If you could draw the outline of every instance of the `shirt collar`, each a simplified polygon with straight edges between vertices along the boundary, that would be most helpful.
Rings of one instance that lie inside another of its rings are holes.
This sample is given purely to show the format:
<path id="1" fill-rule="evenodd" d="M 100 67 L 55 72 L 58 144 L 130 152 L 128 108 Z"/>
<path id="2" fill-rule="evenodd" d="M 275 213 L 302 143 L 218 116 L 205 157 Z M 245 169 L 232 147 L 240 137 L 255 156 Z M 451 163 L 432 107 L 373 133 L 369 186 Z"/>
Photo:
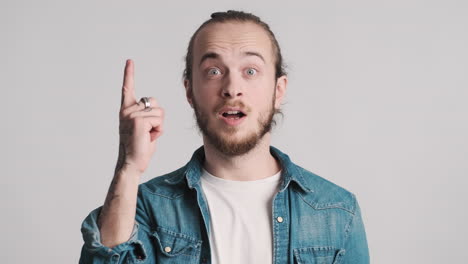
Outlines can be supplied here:
<path id="1" fill-rule="evenodd" d="M 280 192 L 286 189 L 292 181 L 296 183 L 303 191 L 308 192 L 313 192 L 308 183 L 305 179 L 302 170 L 290 160 L 289 156 L 278 149 L 270 145 L 270 153 L 277 159 L 278 159 L 282 168 L 282 174 L 283 179 L 280 188 Z M 167 179 L 166 182 L 171 184 L 175 184 L 181 182 L 185 177 L 189 188 L 197 188 L 200 183 L 200 179 L 202 171 L 204 161 L 205 157 L 203 145 L 193 153 L 191 160 L 184 166 L 185 172 L 179 176 L 171 179 Z"/>

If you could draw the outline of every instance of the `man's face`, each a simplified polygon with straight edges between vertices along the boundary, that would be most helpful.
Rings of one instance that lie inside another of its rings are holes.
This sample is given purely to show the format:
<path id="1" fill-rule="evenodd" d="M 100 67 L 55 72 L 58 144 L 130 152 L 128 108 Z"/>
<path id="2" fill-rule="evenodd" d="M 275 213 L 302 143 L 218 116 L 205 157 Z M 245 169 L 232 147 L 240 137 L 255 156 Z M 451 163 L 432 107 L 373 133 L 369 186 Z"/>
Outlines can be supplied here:
<path id="1" fill-rule="evenodd" d="M 286 76 L 275 79 L 275 60 L 272 43 L 267 33 L 259 26 L 252 23 L 229 22 L 227 23 L 216 23 L 207 26 L 199 32 L 195 40 L 192 76 L 192 84 L 186 82 L 187 98 L 194 109 L 198 125 L 208 143 L 212 145 L 220 152 L 230 156 L 245 154 L 257 145 L 264 135 L 270 131 L 275 110 L 279 107 L 286 88 Z"/>

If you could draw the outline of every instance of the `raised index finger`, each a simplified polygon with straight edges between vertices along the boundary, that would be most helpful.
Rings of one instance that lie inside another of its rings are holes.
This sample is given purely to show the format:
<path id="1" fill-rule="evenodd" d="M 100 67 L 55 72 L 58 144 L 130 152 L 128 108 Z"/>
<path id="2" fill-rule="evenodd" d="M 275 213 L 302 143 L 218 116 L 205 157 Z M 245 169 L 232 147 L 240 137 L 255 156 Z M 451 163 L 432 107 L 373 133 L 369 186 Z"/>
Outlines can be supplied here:
<path id="1" fill-rule="evenodd" d="M 132 60 L 128 59 L 126 62 L 122 90 L 121 107 L 124 108 L 128 107 L 136 103 L 135 91 L 134 84 L 134 64 Z"/>

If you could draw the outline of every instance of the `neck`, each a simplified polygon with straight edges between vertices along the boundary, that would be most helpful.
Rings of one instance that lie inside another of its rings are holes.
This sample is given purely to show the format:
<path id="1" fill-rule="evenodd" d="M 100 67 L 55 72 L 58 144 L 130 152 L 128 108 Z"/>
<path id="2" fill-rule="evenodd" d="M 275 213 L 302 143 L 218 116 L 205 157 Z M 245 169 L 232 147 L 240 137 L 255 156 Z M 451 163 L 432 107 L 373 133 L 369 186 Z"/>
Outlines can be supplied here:
<path id="1" fill-rule="evenodd" d="M 204 145 L 205 157 L 204 168 L 211 174 L 224 179 L 242 181 L 250 181 L 262 179 L 278 173 L 281 168 L 278 161 L 274 158 L 270 152 L 270 148 L 271 134 L 267 132 L 257 145 L 257 146 L 244 155 L 238 156 L 228 156 L 220 152 L 215 148 L 204 137 Z"/>

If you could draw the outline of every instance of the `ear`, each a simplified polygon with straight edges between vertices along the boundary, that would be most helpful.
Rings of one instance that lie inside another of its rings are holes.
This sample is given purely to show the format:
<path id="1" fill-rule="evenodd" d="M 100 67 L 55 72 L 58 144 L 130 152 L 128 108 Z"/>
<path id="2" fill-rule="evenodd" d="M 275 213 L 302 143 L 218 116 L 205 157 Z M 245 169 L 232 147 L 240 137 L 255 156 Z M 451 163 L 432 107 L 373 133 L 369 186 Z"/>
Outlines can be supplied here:
<path id="1" fill-rule="evenodd" d="M 277 79 L 275 90 L 276 93 L 275 98 L 275 107 L 276 109 L 280 109 L 281 104 L 286 94 L 287 84 L 288 80 L 286 75 L 283 75 Z"/>
<path id="2" fill-rule="evenodd" d="M 193 98 L 192 100 L 193 94 L 192 87 L 189 80 L 185 79 L 184 82 L 184 84 L 186 92 L 186 98 L 188 102 L 191 106 L 193 109 Z"/>

